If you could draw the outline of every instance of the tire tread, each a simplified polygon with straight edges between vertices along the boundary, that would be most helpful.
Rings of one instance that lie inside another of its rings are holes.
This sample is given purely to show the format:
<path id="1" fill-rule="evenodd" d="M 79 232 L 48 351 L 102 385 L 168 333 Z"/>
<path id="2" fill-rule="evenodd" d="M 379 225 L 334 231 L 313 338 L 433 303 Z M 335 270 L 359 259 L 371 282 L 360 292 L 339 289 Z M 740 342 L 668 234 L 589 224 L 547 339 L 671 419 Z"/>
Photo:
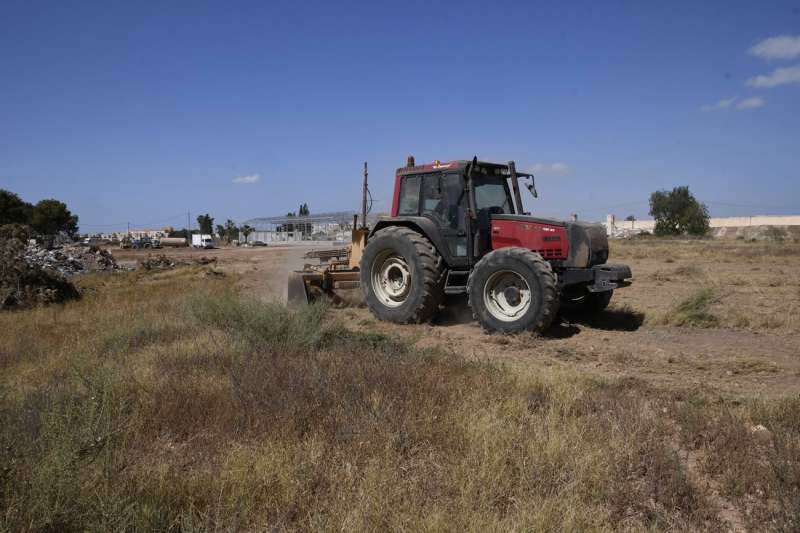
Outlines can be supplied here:
<path id="1" fill-rule="evenodd" d="M 541 282 L 543 295 L 542 294 L 543 308 L 536 322 L 527 329 L 541 333 L 550 327 L 558 314 L 560 300 L 556 277 L 549 263 L 543 259 L 541 255 L 525 248 L 517 247 L 510 247 L 496 250 L 487 254 L 476 263 L 472 274 L 485 268 L 490 268 L 494 264 L 501 263 L 511 255 L 530 264 Z M 468 302 L 474 318 L 479 322 L 484 330 L 488 332 L 495 332 L 494 328 L 482 320 L 480 313 L 475 312 L 474 303 L 472 299 L 472 285 L 474 281 L 474 275 L 470 275 L 467 286 Z"/>
<path id="2" fill-rule="evenodd" d="M 390 226 L 376 232 L 373 238 L 384 235 L 392 235 L 398 238 L 404 238 L 411 242 L 420 261 L 423 277 L 422 297 L 421 302 L 407 319 L 402 322 L 407 323 L 421 323 L 430 320 L 438 308 L 443 296 L 442 284 L 444 271 L 442 258 L 429 239 L 413 229 L 402 226 Z"/>

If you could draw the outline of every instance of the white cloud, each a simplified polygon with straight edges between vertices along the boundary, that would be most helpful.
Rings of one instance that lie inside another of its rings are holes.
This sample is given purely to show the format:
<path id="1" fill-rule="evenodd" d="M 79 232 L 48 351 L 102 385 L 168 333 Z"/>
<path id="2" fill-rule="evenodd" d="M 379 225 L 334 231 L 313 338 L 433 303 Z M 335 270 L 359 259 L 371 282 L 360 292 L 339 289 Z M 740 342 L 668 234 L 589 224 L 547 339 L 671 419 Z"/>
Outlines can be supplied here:
<path id="1" fill-rule="evenodd" d="M 537 163 L 528 168 L 528 172 L 533 174 L 552 175 L 564 175 L 569 173 L 571 169 L 567 164 L 560 162 L 555 162 L 553 163 Z"/>
<path id="2" fill-rule="evenodd" d="M 736 105 L 736 109 L 741 110 L 754 109 L 762 107 L 767 103 L 763 98 L 759 97 L 751 97 L 739 101 Z"/>
<path id="3" fill-rule="evenodd" d="M 260 174 L 252 174 L 250 175 L 240 176 L 233 179 L 233 183 L 240 184 L 252 184 L 260 181 Z"/>
<path id="4" fill-rule="evenodd" d="M 760 75 L 747 80 L 747 85 L 766 88 L 773 87 L 785 84 L 796 83 L 800 83 L 800 65 L 795 65 L 790 67 L 778 68 L 768 75 Z"/>
<path id="5" fill-rule="evenodd" d="M 782 59 L 793 59 L 800 56 L 800 36 L 782 35 L 766 39 L 758 43 L 748 50 L 750 54 L 767 60 Z"/>
<path id="6" fill-rule="evenodd" d="M 741 110 L 754 109 L 762 107 L 766 104 L 766 100 L 760 97 L 750 97 L 739 100 L 737 96 L 731 98 L 723 99 L 713 104 L 705 105 L 701 107 L 701 110 L 705 112 L 722 111 L 727 111 L 732 109 Z"/>
<path id="7" fill-rule="evenodd" d="M 720 100 L 714 104 L 704 105 L 701 108 L 701 110 L 706 112 L 713 111 L 725 110 L 731 107 L 736 100 L 736 96 L 731 98 L 725 99 Z"/>

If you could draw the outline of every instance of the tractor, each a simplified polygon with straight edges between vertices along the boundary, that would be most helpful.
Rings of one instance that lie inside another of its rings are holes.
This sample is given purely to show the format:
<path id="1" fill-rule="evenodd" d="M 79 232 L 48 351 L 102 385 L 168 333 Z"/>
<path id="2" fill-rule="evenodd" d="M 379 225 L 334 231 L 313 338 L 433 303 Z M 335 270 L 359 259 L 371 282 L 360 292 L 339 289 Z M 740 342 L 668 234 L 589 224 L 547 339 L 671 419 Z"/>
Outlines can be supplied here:
<path id="1" fill-rule="evenodd" d="M 361 226 L 355 216 L 351 247 L 336 250 L 313 252 L 307 256 L 320 259 L 322 267 L 309 266 L 289 275 L 289 302 L 308 301 L 326 297 L 337 302 L 336 289 L 360 288 L 365 304 L 378 319 L 400 323 L 420 323 L 430 320 L 449 295 L 466 295 L 474 317 L 488 332 L 514 333 L 524 331 L 543 332 L 550 327 L 563 301 L 599 313 L 608 305 L 615 289 L 629 285 L 632 275 L 629 266 L 607 264 L 609 248 L 605 228 L 599 224 L 536 217 L 524 212 L 519 181 L 528 179 L 527 188 L 537 198 L 534 175 L 517 171 L 513 161 L 503 164 L 484 162 L 476 159 L 416 165 L 410 156 L 405 167 L 396 171 L 391 216 L 380 217 L 370 229 L 366 222 L 367 172 L 365 163 Z"/>

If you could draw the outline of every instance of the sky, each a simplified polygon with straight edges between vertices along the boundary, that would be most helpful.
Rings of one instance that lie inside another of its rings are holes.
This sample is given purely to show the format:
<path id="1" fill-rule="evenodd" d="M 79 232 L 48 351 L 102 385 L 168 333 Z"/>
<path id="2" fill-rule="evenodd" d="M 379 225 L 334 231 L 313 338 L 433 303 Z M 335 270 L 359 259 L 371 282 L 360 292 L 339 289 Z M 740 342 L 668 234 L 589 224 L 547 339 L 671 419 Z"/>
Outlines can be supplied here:
<path id="1" fill-rule="evenodd" d="M 359 209 L 362 165 L 368 160 L 375 212 L 389 210 L 395 169 L 412 153 L 418 162 L 472 158 L 500 162 L 515 160 L 518 168 L 536 173 L 539 199 L 526 198 L 526 207 L 539 215 L 601 220 L 609 213 L 647 218 L 647 199 L 652 191 L 686 184 L 715 216 L 800 213 L 800 4 L 796 2 L 626 2 L 283 2 L 279 1 L 183 2 L 51 2 L 3 0 L 0 4 L 0 186 L 31 202 L 55 196 L 80 217 L 81 232 L 103 232 L 135 227 L 186 226 L 187 214 L 210 213 L 218 222 L 284 214 L 307 202 L 312 212 Z"/>

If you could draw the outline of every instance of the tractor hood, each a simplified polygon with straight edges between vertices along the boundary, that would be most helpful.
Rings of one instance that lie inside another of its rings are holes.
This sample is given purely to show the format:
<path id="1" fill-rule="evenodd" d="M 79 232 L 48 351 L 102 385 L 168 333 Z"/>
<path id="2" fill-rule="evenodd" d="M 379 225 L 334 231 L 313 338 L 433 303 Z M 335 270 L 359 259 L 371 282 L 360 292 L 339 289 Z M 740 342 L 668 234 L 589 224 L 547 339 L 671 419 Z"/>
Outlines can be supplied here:
<path id="1" fill-rule="evenodd" d="M 609 255 L 609 248 L 606 229 L 602 224 L 590 223 L 577 221 L 575 222 L 564 222 L 567 232 L 570 246 L 568 257 L 564 264 L 571 267 L 591 267 L 595 265 L 606 263 Z"/>
<path id="2" fill-rule="evenodd" d="M 514 224 L 500 229 L 496 234 L 493 230 L 492 238 L 494 247 L 513 246 L 521 246 L 538 251 L 546 259 L 560 259 L 566 267 L 586 268 L 607 262 L 609 252 L 607 236 L 604 225 L 577 221 L 569 222 L 527 215 L 505 214 L 494 214 L 490 217 L 494 221 Z M 548 241 L 552 244 L 566 240 L 569 247 L 552 247 L 547 245 L 534 236 L 529 228 L 541 228 L 546 230 L 547 226 L 556 231 L 550 237 L 544 237 L 542 241 Z"/>

